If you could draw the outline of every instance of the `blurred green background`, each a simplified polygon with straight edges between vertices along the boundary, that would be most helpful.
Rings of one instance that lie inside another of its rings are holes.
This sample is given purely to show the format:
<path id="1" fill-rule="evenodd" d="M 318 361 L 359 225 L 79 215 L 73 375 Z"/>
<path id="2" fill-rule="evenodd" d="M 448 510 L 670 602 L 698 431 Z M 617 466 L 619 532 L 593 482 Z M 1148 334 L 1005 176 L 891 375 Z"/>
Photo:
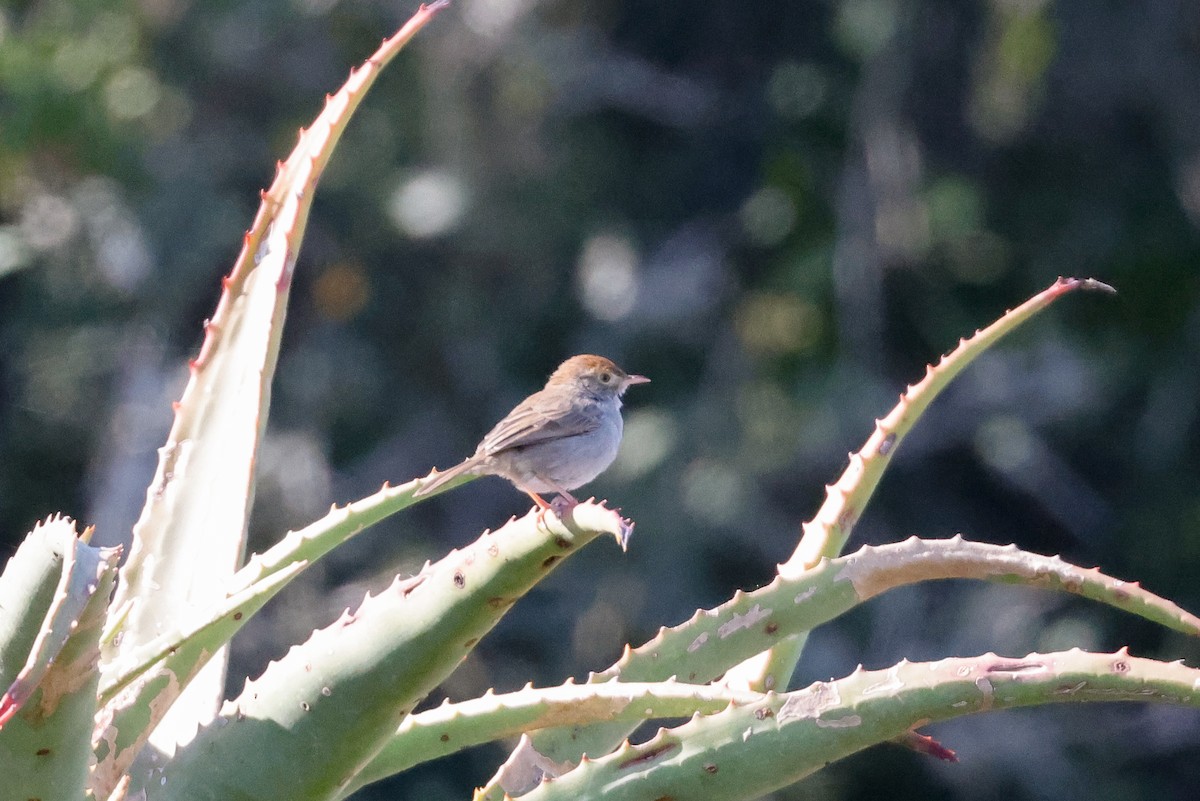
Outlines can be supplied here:
<path id="1" fill-rule="evenodd" d="M 452 698 L 583 675 L 695 610 L 767 582 L 855 448 L 930 360 L 1061 274 L 1094 276 L 1117 286 L 1120 296 L 1071 295 L 985 357 L 940 398 L 901 450 L 850 545 L 957 533 L 1095 564 L 1200 611 L 1200 280 L 1200 6 L 1187 2 L 865 0 L 623 3 L 612 0 L 458 0 L 389 68 L 354 119 L 319 189 L 293 292 L 265 443 L 250 546 L 258 550 L 337 503 L 455 462 L 566 355 L 597 351 L 654 380 L 627 396 L 627 439 L 619 462 L 589 488 L 638 520 L 630 553 L 597 542 L 519 605 L 443 689 Z M 129 536 L 206 317 L 277 161 L 345 75 L 416 7 L 372 0 L 5 0 L 0 5 L 0 534 L 7 555 L 36 519 L 59 509 L 96 525 L 106 543 Z M 963 759 L 949 766 L 891 747 L 874 748 L 774 797 L 778 799 L 1192 799 L 1200 782 L 1200 716 L 1189 709 L 1075 706 L 976 717 L 931 729 Z M 1027 590 L 952 583 L 892 593 L 813 635 L 795 685 L 907 659 L 1082 647 L 1200 662 L 1198 644 L 1096 605 Z M 525 498 L 499 479 L 482 479 L 375 527 L 329 557 L 268 608 L 235 644 L 230 688 L 370 590 L 527 509 Z M 363 792 L 363 798 L 462 800 L 505 756 L 494 747 L 435 764 Z"/>

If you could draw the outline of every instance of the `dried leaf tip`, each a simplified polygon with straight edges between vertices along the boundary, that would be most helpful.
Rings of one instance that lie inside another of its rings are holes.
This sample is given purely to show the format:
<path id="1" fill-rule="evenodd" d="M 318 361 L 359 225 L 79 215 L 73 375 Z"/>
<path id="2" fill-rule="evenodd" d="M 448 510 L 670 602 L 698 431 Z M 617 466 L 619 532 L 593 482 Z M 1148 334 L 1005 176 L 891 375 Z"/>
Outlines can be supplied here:
<path id="1" fill-rule="evenodd" d="M 1093 278 L 1077 278 L 1073 277 L 1059 276 L 1050 289 L 1062 292 L 1076 289 L 1093 290 L 1102 291 L 1111 294 L 1117 294 L 1115 288 L 1108 284 Z"/>
<path id="2" fill-rule="evenodd" d="M 1103 292 L 1114 295 L 1118 294 L 1116 289 L 1111 285 L 1093 278 L 1087 278 L 1085 279 L 1078 279 L 1080 288 L 1086 290 L 1094 290 Z"/>

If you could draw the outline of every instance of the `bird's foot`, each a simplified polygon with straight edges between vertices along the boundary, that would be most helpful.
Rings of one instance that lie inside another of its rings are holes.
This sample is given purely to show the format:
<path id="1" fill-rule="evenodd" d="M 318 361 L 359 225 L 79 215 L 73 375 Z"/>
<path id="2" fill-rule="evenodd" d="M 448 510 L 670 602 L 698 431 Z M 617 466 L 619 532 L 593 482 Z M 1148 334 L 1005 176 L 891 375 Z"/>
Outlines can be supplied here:
<path id="1" fill-rule="evenodd" d="M 545 528 L 545 512 L 550 509 L 551 505 L 538 493 L 526 490 L 526 494 L 534 501 L 538 509 L 535 521 L 535 526 L 539 528 Z"/>
<path id="2" fill-rule="evenodd" d="M 548 511 L 552 512 L 561 521 L 579 504 L 578 500 L 568 492 L 560 491 L 551 502 L 546 502 L 542 496 L 532 492 L 527 492 L 534 500 L 538 507 L 535 523 L 539 528 L 546 528 L 545 516 Z"/>
<path id="3" fill-rule="evenodd" d="M 564 521 L 581 502 L 568 491 L 559 491 L 551 502 L 547 502 L 538 494 L 526 491 L 528 495 L 534 500 L 538 507 L 538 511 L 535 520 L 535 525 L 540 528 L 546 529 L 545 515 L 549 511 L 553 512 L 560 521 Z M 617 541 L 622 550 L 626 552 L 634 527 L 633 521 L 620 515 L 620 508 L 614 510 L 620 518 L 620 529 L 616 536 Z"/>
<path id="4" fill-rule="evenodd" d="M 550 507 L 559 518 L 561 519 L 568 514 L 581 502 L 569 493 L 561 492 L 552 501 Z"/>

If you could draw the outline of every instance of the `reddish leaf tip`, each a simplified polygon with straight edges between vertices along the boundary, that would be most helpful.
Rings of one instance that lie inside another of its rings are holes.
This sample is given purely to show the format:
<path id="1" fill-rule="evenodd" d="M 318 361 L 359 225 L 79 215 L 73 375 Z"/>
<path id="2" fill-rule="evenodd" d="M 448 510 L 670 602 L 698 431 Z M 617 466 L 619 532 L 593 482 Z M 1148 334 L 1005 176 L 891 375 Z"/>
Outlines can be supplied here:
<path id="1" fill-rule="evenodd" d="M 911 730 L 904 740 L 905 744 L 913 750 L 948 762 L 957 763 L 958 759 L 956 752 L 942 744 L 933 738 Z"/>
<path id="2" fill-rule="evenodd" d="M 16 714 L 20 707 L 16 699 L 12 696 L 11 692 L 6 692 L 0 699 L 0 729 Z"/>

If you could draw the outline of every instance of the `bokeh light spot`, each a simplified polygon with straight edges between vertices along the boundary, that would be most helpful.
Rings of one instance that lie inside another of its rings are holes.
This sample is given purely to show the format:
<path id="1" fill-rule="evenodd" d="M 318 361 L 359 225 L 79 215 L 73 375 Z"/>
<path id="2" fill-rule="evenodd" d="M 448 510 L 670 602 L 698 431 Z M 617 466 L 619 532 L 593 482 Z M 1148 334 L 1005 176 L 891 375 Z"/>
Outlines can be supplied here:
<path id="1" fill-rule="evenodd" d="M 65 199 L 55 195 L 41 193 L 32 196 L 22 209 L 21 230 L 25 240 L 32 249 L 41 251 L 53 249 L 66 243 L 77 232 L 79 225 L 78 211 Z"/>
<path id="2" fill-rule="evenodd" d="M 28 263 L 28 249 L 16 226 L 0 226 L 0 277 L 23 267 Z"/>
<path id="3" fill-rule="evenodd" d="M 431 169 L 410 176 L 403 180 L 393 193 L 388 208 L 389 213 L 396 226 L 407 235 L 417 238 L 429 238 L 444 234 L 454 229 L 460 223 L 468 205 L 468 192 L 461 179 L 443 169 Z"/>
<path id="4" fill-rule="evenodd" d="M 815 65 L 792 62 L 785 62 L 776 67 L 769 80 L 767 90 L 768 101 L 780 116 L 793 119 L 802 119 L 811 115 L 818 111 L 824 103 L 828 92 L 828 81 L 823 72 Z"/>
<path id="5" fill-rule="evenodd" d="M 691 465 L 683 476 L 682 498 L 687 509 L 697 518 L 704 519 L 713 524 L 728 524 L 737 520 L 746 503 L 746 488 L 740 475 L 727 465 L 705 460 L 698 460 Z"/>
<path id="6" fill-rule="evenodd" d="M 797 216 L 796 206 L 787 192 L 777 187 L 768 186 L 757 191 L 746 200 L 740 211 L 740 219 L 747 236 L 756 246 L 769 247 L 779 244 L 792 232 Z"/>
<path id="7" fill-rule="evenodd" d="M 1015 417 L 1006 415 L 997 415 L 988 420 L 980 427 L 975 439 L 975 450 L 983 461 L 1001 473 L 1011 473 L 1028 469 L 1033 465 L 1036 443 L 1027 425 L 1021 420 Z"/>
<path id="8" fill-rule="evenodd" d="M 91 85 L 97 78 L 102 67 L 106 61 L 106 55 L 100 43 L 89 39 L 81 41 L 72 40 L 63 43 L 56 52 L 52 64 L 53 72 L 65 87 L 73 91 L 80 91 Z"/>
<path id="9" fill-rule="evenodd" d="M 931 237 L 936 241 L 943 241 L 971 233 L 980 227 L 983 219 L 982 202 L 979 191 L 971 182 L 956 176 L 946 176 L 935 182 L 925 193 Z"/>
<path id="10" fill-rule="evenodd" d="M 469 28 L 479 35 L 491 38 L 499 38 L 508 31 L 517 20 L 529 11 L 533 4 L 530 0 L 468 0 L 463 7 L 462 18 Z"/>
<path id="11" fill-rule="evenodd" d="M 982 138 L 998 143 L 1010 141 L 1025 128 L 1032 116 L 1040 96 L 1046 73 L 1057 51 L 1057 34 L 1046 8 L 1047 0 L 1024 0 L 1016 3 L 995 3 L 989 26 L 988 41 L 982 49 L 975 70 L 975 86 L 971 104 L 971 121 L 976 131 Z"/>
<path id="12" fill-rule="evenodd" d="M 750 293 L 740 303 L 734 314 L 735 330 L 746 349 L 760 356 L 772 356 L 806 351 L 818 342 L 824 327 L 822 312 L 813 304 L 798 295 L 778 293 Z"/>
<path id="13" fill-rule="evenodd" d="M 322 271 L 313 285 L 312 294 L 315 305 L 322 315 L 331 320 L 340 322 L 352 318 L 365 306 L 370 296 L 371 287 L 368 278 L 359 264 L 342 262 L 332 265 Z"/>
<path id="14" fill-rule="evenodd" d="M 631 480 L 647 474 L 659 465 L 671 452 L 678 438 L 677 427 L 672 416 L 664 410 L 642 408 L 626 412 L 621 450 L 610 471 L 617 478 Z"/>
<path id="15" fill-rule="evenodd" d="M 51 65 L 53 72 L 67 89 L 74 91 L 81 91 L 93 85 L 107 67 L 124 63 L 132 57 L 137 34 L 134 23 L 128 16 L 115 13 L 103 13 L 96 18 L 85 37 L 66 39 L 55 51 Z"/>
<path id="16" fill-rule="evenodd" d="M 126 293 L 132 293 L 152 269 L 152 257 L 143 231 L 134 213 L 121 198 L 119 185 L 107 178 L 94 176 L 82 180 L 73 193 L 73 199 L 80 215 L 92 247 L 97 273 L 112 286 Z"/>
<path id="17" fill-rule="evenodd" d="M 1009 244 L 997 234 L 987 231 L 978 231 L 952 241 L 947 249 L 947 265 L 954 276 L 961 280 L 980 285 L 990 284 L 1000 279 L 1010 269 Z"/>
<path id="18" fill-rule="evenodd" d="M 627 237 L 606 233 L 593 236 L 584 244 L 577 266 L 577 279 L 581 302 L 589 313 L 598 319 L 612 321 L 624 318 L 632 309 L 637 299 L 638 285 L 637 267 L 639 260 L 638 253 Z"/>
<path id="19" fill-rule="evenodd" d="M 138 67 L 127 67 L 118 71 L 105 85 L 105 99 L 108 112 L 114 120 L 133 120 L 143 117 L 155 109 L 160 97 L 160 87 L 157 79 L 151 71 Z"/>
<path id="20" fill-rule="evenodd" d="M 847 52 L 865 61 L 879 51 L 894 34 L 898 26 L 898 5 L 892 0 L 845 0 L 838 5 L 834 29 L 834 34 L 840 46 Z"/>
<path id="21" fill-rule="evenodd" d="M 1105 648 L 1105 638 L 1094 621 L 1081 617 L 1065 616 L 1059 619 L 1047 621 L 1045 627 L 1039 632 L 1037 640 L 1037 650 L 1043 653 L 1047 653 L 1075 648 L 1091 651 L 1097 651 Z"/>
<path id="22" fill-rule="evenodd" d="M 782 468 L 795 456 L 795 433 L 801 428 L 802 418 L 793 398 L 774 382 L 760 381 L 739 390 L 736 407 L 740 428 L 744 435 L 741 451 L 741 462 L 759 475 Z"/>

